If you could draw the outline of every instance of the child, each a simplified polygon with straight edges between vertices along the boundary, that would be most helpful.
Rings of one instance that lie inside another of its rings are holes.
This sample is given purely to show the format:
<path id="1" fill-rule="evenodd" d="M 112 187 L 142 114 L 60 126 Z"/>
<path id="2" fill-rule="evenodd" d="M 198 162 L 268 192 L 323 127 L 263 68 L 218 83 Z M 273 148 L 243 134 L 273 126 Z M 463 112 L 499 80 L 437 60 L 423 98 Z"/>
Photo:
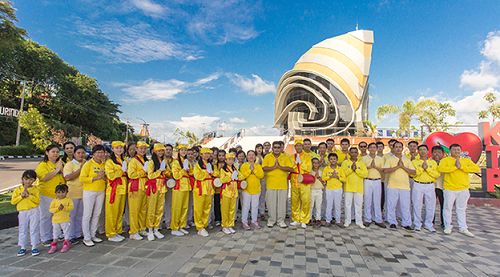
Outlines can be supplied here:
<path id="1" fill-rule="evenodd" d="M 314 183 L 312 184 L 311 191 L 311 215 L 313 215 L 313 210 L 315 206 L 314 218 L 316 225 L 321 225 L 321 210 L 323 198 L 323 189 L 324 189 L 322 177 L 322 171 L 320 168 L 320 160 L 316 157 L 312 159 L 312 165 L 313 167 L 311 173 L 316 178 Z"/>
<path id="2" fill-rule="evenodd" d="M 67 252 L 70 247 L 70 213 L 73 208 L 73 203 L 71 199 L 67 197 L 68 190 L 68 186 L 64 184 L 60 184 L 55 188 L 56 198 L 51 203 L 49 210 L 52 215 L 53 240 L 50 247 L 48 253 L 52 254 L 56 252 L 58 239 L 61 234 L 61 230 L 64 237 L 64 241 L 61 253 Z"/>
<path id="3" fill-rule="evenodd" d="M 236 207 L 238 195 L 238 172 L 234 164 L 236 156 L 232 153 L 228 153 L 226 156 L 226 162 L 224 166 L 220 169 L 220 179 L 223 184 L 221 188 L 221 201 L 222 231 L 226 234 L 232 234 L 236 231 L 233 229 L 235 220 L 236 212 Z"/>
<path id="4" fill-rule="evenodd" d="M 326 183 L 326 188 L 325 192 L 326 198 L 326 222 L 328 226 L 332 220 L 332 209 L 334 212 L 334 216 L 337 226 L 341 227 L 341 204 L 343 192 L 342 183 L 344 179 L 344 175 L 342 169 L 337 165 L 338 157 L 336 153 L 330 153 L 328 156 L 328 161 L 329 165 L 325 167 L 322 173 L 322 178 Z"/>
<path id="5" fill-rule="evenodd" d="M 248 224 L 248 214 L 251 209 L 252 221 L 252 226 L 256 229 L 260 229 L 257 216 L 258 216 L 259 201 L 260 197 L 261 189 L 261 181 L 264 177 L 264 173 L 261 165 L 256 160 L 256 154 L 253 150 L 249 150 L 247 154 L 247 162 L 241 165 L 240 170 L 241 177 L 247 182 L 247 186 L 242 192 L 243 205 L 242 210 L 242 222 L 244 230 L 250 230 L 250 226 Z"/>
<path id="6" fill-rule="evenodd" d="M 26 254 L 26 247 L 28 243 L 28 231 L 29 231 L 32 248 L 31 252 L 33 257 L 40 254 L 37 246 L 40 242 L 39 220 L 40 216 L 38 207 L 40 202 L 39 188 L 32 185 L 38 176 L 34 170 L 25 170 L 22 175 L 22 185 L 16 188 L 12 195 L 11 204 L 16 206 L 17 211 L 18 209 L 19 231 L 18 245 L 21 247 L 17 254 L 18 258 Z"/>

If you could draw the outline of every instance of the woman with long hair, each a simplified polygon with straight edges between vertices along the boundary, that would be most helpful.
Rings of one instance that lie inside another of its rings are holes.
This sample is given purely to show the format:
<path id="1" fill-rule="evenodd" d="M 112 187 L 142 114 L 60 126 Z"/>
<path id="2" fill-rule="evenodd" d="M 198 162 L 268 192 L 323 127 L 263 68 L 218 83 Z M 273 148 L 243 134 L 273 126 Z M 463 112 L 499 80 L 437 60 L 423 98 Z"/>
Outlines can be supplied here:
<path id="1" fill-rule="evenodd" d="M 250 230 L 250 227 L 248 223 L 248 214 L 251 210 L 252 222 L 252 226 L 256 229 L 260 229 L 260 226 L 258 222 L 258 215 L 259 201 L 261 190 L 261 181 L 264 177 L 264 172 L 262 168 L 261 164 L 256 162 L 256 153 L 250 149 L 247 154 L 247 162 L 242 165 L 240 169 L 241 178 L 247 182 L 247 186 L 242 192 L 242 198 L 243 202 L 242 207 L 242 225 L 245 230 Z"/>
<path id="2" fill-rule="evenodd" d="M 107 181 L 105 208 L 105 229 L 107 240 L 114 242 L 120 242 L 126 238 L 122 236 L 123 216 L 124 212 L 127 188 L 127 170 L 126 163 L 124 159 L 124 148 L 125 144 L 121 141 L 113 141 L 111 144 L 112 154 L 105 164 L 105 170 L 108 182 Z"/>
<path id="3" fill-rule="evenodd" d="M 194 218 L 196 227 L 200 236 L 207 237 L 208 233 L 206 230 L 208 223 L 214 191 L 213 187 L 214 175 L 214 167 L 209 160 L 212 152 L 210 148 L 203 148 L 200 150 L 201 158 L 194 167 L 195 187 L 193 191 Z"/>
<path id="4" fill-rule="evenodd" d="M 40 202 L 39 206 L 40 212 L 40 236 L 44 246 L 50 246 L 53 238 L 52 227 L 52 214 L 49 212 L 50 204 L 56 197 L 55 189 L 57 185 L 66 183 L 62 175 L 63 167 L 63 163 L 59 155 L 59 146 L 55 144 L 51 144 L 45 148 L 45 154 L 43 159 L 37 166 L 35 170 L 38 177 L 40 193 Z"/>
<path id="5" fill-rule="evenodd" d="M 145 196 L 145 185 L 148 179 L 147 176 L 147 160 L 146 153 L 149 146 L 146 142 L 139 141 L 137 144 L 137 154 L 132 158 L 130 160 L 127 171 L 129 179 L 128 204 L 129 210 L 129 215 L 130 231 L 129 229 L 130 238 L 136 240 L 142 240 L 143 236 L 147 236 L 146 230 L 146 214 L 147 208 Z"/>
<path id="6" fill-rule="evenodd" d="M 135 142 L 132 142 L 128 144 L 125 150 L 125 160 L 128 162 L 133 158 L 136 156 L 137 152 L 137 146 Z"/>
<path id="7" fill-rule="evenodd" d="M 175 180 L 176 184 L 172 192 L 171 221 L 170 227 L 171 229 L 171 234 L 175 236 L 182 236 L 190 233 L 185 229 L 187 226 L 187 220 L 189 201 L 189 196 L 190 192 L 194 186 L 193 167 L 194 169 L 194 159 L 193 150 L 187 151 L 187 145 L 179 145 L 177 159 L 173 161 L 172 166 L 173 177 Z"/>
<path id="8" fill-rule="evenodd" d="M 63 171 L 64 179 L 65 179 L 69 189 L 67 196 L 72 199 L 74 208 L 70 214 L 70 240 L 71 244 L 77 244 L 82 236 L 82 228 L 83 206 L 83 184 L 80 182 L 79 177 L 83 166 L 85 162 L 86 154 L 85 148 L 80 145 L 75 147 L 73 157 L 73 159 L 65 164 Z"/>
<path id="9" fill-rule="evenodd" d="M 222 231 L 226 234 L 232 234 L 236 231 L 233 229 L 236 215 L 236 206 L 238 195 L 239 174 L 237 169 L 234 164 L 235 160 L 235 155 L 232 153 L 228 153 L 226 156 L 226 160 L 225 165 L 221 168 L 220 173 L 220 177 L 222 184 L 220 197 L 221 199 Z"/>
<path id="10" fill-rule="evenodd" d="M 255 162 L 261 165 L 262 165 L 263 157 L 263 145 L 259 143 L 255 146 L 255 148 L 254 152 L 256 157 L 256 161 Z M 248 157 L 248 152 L 247 155 Z"/>
<path id="11" fill-rule="evenodd" d="M 63 144 L 63 149 L 64 153 L 62 159 L 63 163 L 65 164 L 72 161 L 76 146 L 73 142 L 69 141 L 68 141 Z"/>
<path id="12" fill-rule="evenodd" d="M 148 179 L 145 189 L 147 208 L 146 217 L 147 237 L 150 242 L 156 238 L 161 240 L 165 236 L 159 232 L 160 225 L 164 210 L 165 196 L 167 189 L 165 182 L 166 180 L 167 162 L 165 158 L 165 153 L 166 147 L 160 143 L 154 143 L 151 160 L 148 164 Z"/>

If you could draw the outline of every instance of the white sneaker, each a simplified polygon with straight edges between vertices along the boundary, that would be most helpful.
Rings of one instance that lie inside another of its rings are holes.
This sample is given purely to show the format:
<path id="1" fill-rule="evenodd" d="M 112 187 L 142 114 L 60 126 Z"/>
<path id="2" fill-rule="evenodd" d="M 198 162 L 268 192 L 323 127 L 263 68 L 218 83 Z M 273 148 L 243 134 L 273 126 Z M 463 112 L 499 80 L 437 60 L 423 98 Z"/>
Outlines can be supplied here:
<path id="1" fill-rule="evenodd" d="M 280 228 L 287 228 L 288 226 L 287 227 L 286 223 L 282 222 L 278 224 Z"/>
<path id="2" fill-rule="evenodd" d="M 172 230 L 171 233 L 171 235 L 176 236 L 184 236 L 184 233 L 178 230 Z"/>
<path id="3" fill-rule="evenodd" d="M 366 229 L 367 228 L 363 225 L 365 224 L 357 224 L 358 227 L 362 229 Z"/>
<path id="4" fill-rule="evenodd" d="M 229 228 L 229 231 L 233 234 L 237 232 L 232 228 Z"/>
<path id="5" fill-rule="evenodd" d="M 92 240 L 93 242 L 97 243 L 101 243 L 103 240 L 97 237 L 93 237 Z"/>
<path id="6" fill-rule="evenodd" d="M 207 229 L 203 229 L 198 231 L 198 235 L 205 237 L 208 237 L 209 235 L 207 231 L 205 230 Z"/>
<path id="7" fill-rule="evenodd" d="M 83 244 L 86 246 L 91 247 L 95 245 L 93 241 L 91 240 L 83 240 Z"/>
<path id="8" fill-rule="evenodd" d="M 137 240 L 138 240 L 138 241 L 143 239 L 143 238 L 140 234 L 136 233 L 132 235 L 130 235 L 130 239 Z"/>
<path id="9" fill-rule="evenodd" d="M 120 242 L 123 240 L 121 239 L 117 236 L 112 237 L 108 238 L 108 241 L 115 242 Z"/>
<path id="10" fill-rule="evenodd" d="M 459 230 L 459 233 L 461 233 L 469 237 L 475 237 L 473 233 L 472 233 L 467 229 L 462 229 L 464 230 Z"/>
<path id="11" fill-rule="evenodd" d="M 163 239 L 164 237 L 165 236 L 158 231 L 160 230 L 155 230 L 153 234 L 154 234 L 155 237 L 159 239 Z"/>
<path id="12" fill-rule="evenodd" d="M 148 234 L 148 232 L 144 231 L 140 231 L 139 234 L 144 237 L 146 237 Z"/>
<path id="13" fill-rule="evenodd" d="M 345 224 L 344 222 L 344 227 L 347 228 L 351 225 L 347 222 Z"/>
<path id="14" fill-rule="evenodd" d="M 147 237 L 148 241 L 152 241 L 155 240 L 155 236 L 154 236 L 153 232 L 148 232 Z"/>
<path id="15" fill-rule="evenodd" d="M 227 235 L 231 234 L 231 230 L 230 232 L 229 228 L 224 228 L 223 227 L 222 232 Z"/>
<path id="16" fill-rule="evenodd" d="M 125 240 L 125 237 L 119 234 L 117 234 L 116 237 L 120 238 L 122 241 Z"/>
<path id="17" fill-rule="evenodd" d="M 444 234 L 449 235 L 452 233 L 452 229 L 450 228 L 445 228 L 444 230 Z"/>
<path id="18" fill-rule="evenodd" d="M 182 228 L 180 228 L 179 231 L 182 232 L 182 233 L 187 235 L 188 233 L 189 235 L 189 231 L 186 230 Z"/>
<path id="19" fill-rule="evenodd" d="M 300 223 L 295 221 L 294 221 L 290 223 L 290 226 L 292 226 L 296 227 L 300 225 Z"/>
<path id="20" fill-rule="evenodd" d="M 424 227 L 424 229 L 428 230 L 428 231 L 433 233 L 437 231 L 436 230 L 435 228 L 431 226 L 432 227 Z"/>
<path id="21" fill-rule="evenodd" d="M 308 226 L 304 223 L 303 223 L 299 225 L 302 227 L 300 228 L 306 229 L 307 227 Z"/>

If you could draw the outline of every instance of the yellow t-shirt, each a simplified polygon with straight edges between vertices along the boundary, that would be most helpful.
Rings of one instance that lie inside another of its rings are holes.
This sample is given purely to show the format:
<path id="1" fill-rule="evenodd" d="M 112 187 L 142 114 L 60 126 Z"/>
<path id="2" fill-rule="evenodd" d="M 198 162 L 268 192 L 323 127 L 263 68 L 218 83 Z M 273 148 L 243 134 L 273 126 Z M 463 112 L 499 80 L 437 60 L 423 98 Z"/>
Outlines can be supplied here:
<path id="1" fill-rule="evenodd" d="M 357 168 L 354 172 L 351 167 L 352 167 L 353 163 L 351 160 L 345 160 L 342 164 L 342 170 L 344 173 L 346 178 L 344 192 L 352 192 L 363 193 L 364 184 L 364 180 L 368 175 L 368 171 L 364 163 L 360 161 L 355 162 Z"/>
<path id="2" fill-rule="evenodd" d="M 83 195 L 83 185 L 80 181 L 78 175 L 75 179 L 66 181 L 66 183 L 68 186 L 68 197 L 72 199 L 81 199 Z M 65 164 L 63 171 L 63 175 L 66 176 L 71 174 L 79 170 L 81 165 L 78 161 L 74 160 L 72 160 Z"/>
<path id="3" fill-rule="evenodd" d="M 123 165 L 123 161 L 119 158 L 118 157 L 117 161 L 119 164 L 114 163 L 112 159 L 108 159 L 105 163 L 105 171 L 107 179 L 106 193 L 111 195 L 112 188 L 110 184 L 111 184 L 111 182 L 118 178 L 121 178 L 122 182 L 122 184 L 117 186 L 116 189 L 116 194 L 119 195 L 125 195 L 127 191 L 127 177 L 126 172 L 123 172 L 122 165 Z"/>
<path id="4" fill-rule="evenodd" d="M 413 162 L 415 160 L 420 160 L 420 155 L 417 153 L 419 152 L 415 153 L 414 159 L 412 161 L 412 157 L 411 153 L 407 153 L 406 156 L 409 160 Z"/>
<path id="5" fill-rule="evenodd" d="M 342 150 L 338 149 L 340 150 L 336 150 L 335 153 L 337 154 L 338 158 L 338 163 L 340 164 L 344 161 L 349 159 L 349 153 L 344 153 Z"/>
<path id="6" fill-rule="evenodd" d="M 384 160 L 382 157 L 376 156 L 373 158 L 371 156 L 367 155 L 362 157 L 361 161 L 364 163 L 367 168 L 371 165 L 373 159 L 376 162 L 374 162 L 376 167 L 382 169 L 384 165 Z M 367 178 L 372 179 L 377 179 L 382 178 L 381 172 L 374 168 L 370 168 L 369 170 L 368 168 L 368 174 Z"/>
<path id="7" fill-rule="evenodd" d="M 460 158 L 461 169 L 456 168 L 456 160 L 452 157 L 444 157 L 440 162 L 438 168 L 440 172 L 444 173 L 444 182 L 443 186 L 445 190 L 462 190 L 469 189 L 470 185 L 469 177 L 469 173 L 480 172 L 480 167 L 468 158 Z"/>
<path id="8" fill-rule="evenodd" d="M 65 184 L 65 181 L 63 177 L 62 173 L 59 173 L 47 181 L 40 181 L 49 173 L 55 171 L 56 167 L 56 164 L 50 161 L 45 162 L 41 161 L 37 166 L 35 170 L 39 181 L 38 183 L 41 195 L 47 197 L 56 198 L 55 187 L 60 184 Z"/>
<path id="9" fill-rule="evenodd" d="M 410 190 L 410 178 L 409 174 L 405 171 L 400 168 L 395 171 L 386 175 L 388 176 L 388 188 L 397 189 Z M 394 155 L 388 155 L 385 161 L 384 168 L 391 168 L 396 167 L 400 159 Z M 405 167 L 411 169 L 415 169 L 411 161 L 403 155 L 401 158 Z"/>
<path id="10" fill-rule="evenodd" d="M 342 189 L 342 181 L 345 181 L 345 176 L 341 167 L 332 168 L 331 166 L 328 166 L 323 169 L 322 174 L 322 179 L 327 182 L 326 187 L 327 190 L 333 190 Z M 336 171 L 338 176 L 338 178 L 333 178 L 331 174 L 335 171 Z"/>
<path id="11" fill-rule="evenodd" d="M 250 171 L 250 164 L 246 161 L 241 167 L 239 172 L 241 180 L 245 180 L 247 183 L 247 187 L 244 191 L 249 194 L 254 195 L 261 193 L 261 186 L 260 182 L 263 177 L 264 179 L 264 172 L 261 165 L 257 163 L 254 163 L 254 169 Z"/>
<path id="12" fill-rule="evenodd" d="M 40 197 L 39 187 L 35 186 L 29 187 L 27 190 L 29 194 L 28 197 L 24 198 L 21 197 L 21 193 L 25 190 L 22 184 L 20 184 L 20 186 L 15 189 L 12 194 L 11 200 L 11 204 L 16 206 L 17 211 L 23 211 L 28 210 L 39 207 Z"/>
<path id="13" fill-rule="evenodd" d="M 100 191 L 104 191 L 106 186 L 106 179 L 101 179 L 93 181 L 91 180 L 97 176 L 100 171 L 105 171 L 105 163 L 100 163 L 102 164 L 97 163 L 94 159 L 90 159 L 92 160 L 87 161 L 82 168 L 80 175 L 79 180 L 83 185 L 83 190 L 98 192 Z"/>
<path id="14" fill-rule="evenodd" d="M 267 189 L 280 190 L 288 190 L 288 178 L 289 172 L 278 169 L 273 169 L 273 170 L 266 172 L 266 183 Z M 290 157 L 283 153 L 278 156 L 278 162 L 280 166 L 293 167 L 292 161 Z M 273 153 L 268 153 L 265 157 L 263 161 L 262 167 L 273 167 L 276 161 L 276 158 Z"/>
<path id="15" fill-rule="evenodd" d="M 440 174 L 437 169 L 438 165 L 437 164 L 434 160 L 428 159 L 426 160 L 427 164 L 427 169 L 424 170 L 423 167 L 424 160 L 418 159 L 414 159 L 412 162 L 415 168 L 416 172 L 415 176 L 413 178 L 415 182 L 425 183 L 429 183 L 430 182 L 434 183 L 436 180 L 440 175 Z"/>
<path id="16" fill-rule="evenodd" d="M 70 213 L 73 208 L 74 208 L 72 199 L 67 197 L 63 199 L 57 199 L 57 198 L 53 200 L 52 201 L 49 208 L 49 212 L 53 214 L 52 219 L 52 223 L 61 223 L 70 222 Z M 65 207 L 61 210 L 59 210 L 59 206 L 62 204 Z"/>

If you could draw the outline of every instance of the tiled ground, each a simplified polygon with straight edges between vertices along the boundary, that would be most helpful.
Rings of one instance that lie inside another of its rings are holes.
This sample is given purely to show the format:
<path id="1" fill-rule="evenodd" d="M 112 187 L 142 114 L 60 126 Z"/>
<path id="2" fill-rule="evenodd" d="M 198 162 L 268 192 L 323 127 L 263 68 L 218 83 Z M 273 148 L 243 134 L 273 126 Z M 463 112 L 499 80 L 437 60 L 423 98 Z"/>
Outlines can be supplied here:
<path id="1" fill-rule="evenodd" d="M 216 229 L 211 230 L 209 239 L 193 235 L 179 238 L 168 236 L 162 240 L 151 242 L 128 241 L 118 244 L 106 242 L 89 249 L 79 243 L 67 253 L 48 255 L 45 248 L 39 257 L 16 257 L 17 228 L 0 231 L 0 276 L 56 276 L 60 275 L 79 276 L 85 275 L 116 276 L 300 276 L 500 276 L 500 209 L 489 207 L 470 207 L 468 211 L 470 230 L 476 234 L 476 238 L 470 239 L 456 232 L 447 237 L 440 231 L 434 235 L 427 232 L 411 233 L 400 229 L 393 231 L 372 226 L 364 230 L 352 226 L 346 230 L 335 227 L 310 228 L 306 230 L 293 228 L 283 229 L 276 228 L 257 231 L 239 231 L 231 236 L 224 235 Z"/>

